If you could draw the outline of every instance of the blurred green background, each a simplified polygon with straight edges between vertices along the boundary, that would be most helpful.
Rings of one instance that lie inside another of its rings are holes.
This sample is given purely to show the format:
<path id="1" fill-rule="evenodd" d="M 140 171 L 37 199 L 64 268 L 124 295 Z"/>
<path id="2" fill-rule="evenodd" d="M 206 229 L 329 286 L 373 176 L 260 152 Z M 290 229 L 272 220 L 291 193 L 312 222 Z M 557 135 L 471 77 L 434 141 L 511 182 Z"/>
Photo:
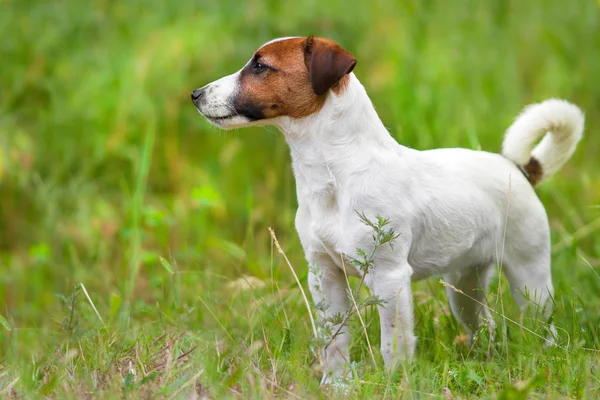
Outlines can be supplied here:
<path id="1" fill-rule="evenodd" d="M 275 37 L 313 34 L 332 38 L 357 57 L 356 75 L 363 82 L 388 130 L 401 144 L 415 148 L 458 147 L 499 151 L 504 131 L 524 105 L 551 97 L 565 98 L 580 106 L 586 114 L 585 138 L 564 170 L 537 190 L 551 217 L 557 294 L 580 304 L 591 327 L 599 323 L 600 307 L 600 159 L 600 14 L 598 1 L 371 1 L 194 1 L 152 2 L 148 1 L 0 0 L 0 323 L 0 383 L 8 384 L 21 377 L 9 390 L 44 390 L 51 394 L 63 390 L 57 380 L 69 367 L 57 367 L 53 358 L 75 339 L 80 340 L 80 355 L 117 337 L 126 349 L 145 335 L 158 338 L 160 332 L 185 332 L 191 347 L 211 338 L 221 329 L 208 310 L 224 316 L 231 335 L 246 338 L 256 322 L 223 286 L 245 274 L 281 288 L 295 288 L 287 267 L 274 255 L 268 229 L 271 225 L 304 283 L 307 271 L 293 225 L 296 204 L 294 182 L 286 143 L 274 127 L 222 133 L 202 119 L 189 100 L 191 90 L 239 69 L 261 44 Z M 285 323 L 301 337 L 310 336 L 307 314 L 297 293 L 290 294 Z M 582 346 L 599 348 L 597 331 L 587 330 Z M 91 362 L 77 368 L 111 372 L 111 357 L 98 367 Z M 441 287 L 423 283 L 433 297 L 443 299 Z M 567 306 L 560 318 L 577 326 Z M 460 329 L 450 322 L 449 341 Z M 98 389 L 75 371 L 72 376 L 87 382 L 86 387 Z M 103 327 L 91 305 L 92 301 L 107 327 Z M 210 356 L 198 353 L 198 363 Z M 91 300 L 81 293 L 81 282 Z M 299 354 L 297 363 L 308 363 Z"/>

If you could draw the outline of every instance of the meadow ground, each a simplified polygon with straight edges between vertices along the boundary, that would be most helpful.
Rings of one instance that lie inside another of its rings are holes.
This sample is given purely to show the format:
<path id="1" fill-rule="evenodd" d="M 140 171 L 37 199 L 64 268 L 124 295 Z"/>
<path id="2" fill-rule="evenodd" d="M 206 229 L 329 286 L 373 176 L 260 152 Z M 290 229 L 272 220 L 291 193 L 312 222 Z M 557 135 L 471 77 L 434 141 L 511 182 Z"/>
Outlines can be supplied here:
<path id="1" fill-rule="evenodd" d="M 362 2 L 351 0 L 287 2 L 250 0 L 148 2 L 140 0 L 0 1 L 0 397 L 5 398 L 397 398 L 527 398 L 600 398 L 600 3 L 593 1 L 455 1 Z M 503 279 L 496 279 L 488 295 L 501 336 L 491 344 L 483 331 L 475 348 L 461 342 L 462 331 L 449 313 L 442 285 L 435 279 L 414 284 L 418 342 L 417 360 L 388 377 L 382 372 L 376 311 L 368 307 L 362 312 L 377 365 L 373 365 L 362 326 L 356 318 L 351 321 L 355 375 L 345 388 L 320 390 L 308 309 L 287 264 L 274 247 L 268 228 L 272 226 L 304 289 L 308 272 L 294 228 L 295 188 L 286 144 L 276 129 L 250 129 L 224 134 L 206 124 L 189 101 L 189 91 L 241 67 L 255 48 L 273 37 L 310 34 L 332 37 L 358 57 L 357 72 L 392 135 L 402 144 L 419 149 L 457 146 L 498 152 L 504 131 L 524 105 L 550 97 L 568 98 L 586 111 L 586 136 L 566 168 L 537 190 L 548 210 L 552 229 L 555 308 L 553 320 L 559 330 L 558 346 L 546 350 L 537 336 L 544 322 L 521 319 Z"/>

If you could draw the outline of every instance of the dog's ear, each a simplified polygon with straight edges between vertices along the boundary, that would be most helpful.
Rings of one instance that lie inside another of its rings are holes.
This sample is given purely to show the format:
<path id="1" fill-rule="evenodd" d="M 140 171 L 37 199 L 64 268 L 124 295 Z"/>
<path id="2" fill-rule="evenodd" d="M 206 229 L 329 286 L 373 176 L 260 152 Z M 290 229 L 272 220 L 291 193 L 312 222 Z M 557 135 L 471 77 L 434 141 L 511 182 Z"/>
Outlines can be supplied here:
<path id="1" fill-rule="evenodd" d="M 309 36 L 306 40 L 304 48 L 304 59 L 309 72 L 310 82 L 313 90 L 317 95 L 321 95 L 325 93 L 332 87 L 345 75 L 351 72 L 356 64 L 356 58 L 350 53 L 341 48 L 340 46 L 329 40 Z"/>

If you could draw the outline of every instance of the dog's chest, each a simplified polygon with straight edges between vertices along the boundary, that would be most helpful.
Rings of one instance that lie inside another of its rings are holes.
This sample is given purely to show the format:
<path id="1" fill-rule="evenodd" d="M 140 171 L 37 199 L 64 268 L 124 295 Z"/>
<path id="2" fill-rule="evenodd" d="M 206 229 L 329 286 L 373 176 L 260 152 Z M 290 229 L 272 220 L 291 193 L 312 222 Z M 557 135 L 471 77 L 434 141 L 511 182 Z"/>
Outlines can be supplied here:
<path id="1" fill-rule="evenodd" d="M 349 206 L 350 202 L 344 201 L 344 198 L 332 191 L 326 195 L 323 193 L 317 198 L 312 197 L 299 200 L 299 207 L 296 219 L 296 228 L 303 246 L 308 261 L 319 259 L 319 255 L 327 254 L 335 266 L 344 270 L 348 274 L 354 276 L 361 276 L 360 272 L 352 263 L 348 256 L 353 254 L 358 246 L 357 240 L 360 239 L 360 233 L 356 226 L 358 219 Z M 328 265 L 319 265 L 323 268 Z"/>
<path id="2" fill-rule="evenodd" d="M 307 250 L 319 252 L 338 253 L 342 250 L 346 237 L 344 232 L 343 199 L 338 192 L 334 184 L 320 186 L 317 190 L 299 190 L 299 208 L 296 222 L 296 226 L 301 239 Z"/>

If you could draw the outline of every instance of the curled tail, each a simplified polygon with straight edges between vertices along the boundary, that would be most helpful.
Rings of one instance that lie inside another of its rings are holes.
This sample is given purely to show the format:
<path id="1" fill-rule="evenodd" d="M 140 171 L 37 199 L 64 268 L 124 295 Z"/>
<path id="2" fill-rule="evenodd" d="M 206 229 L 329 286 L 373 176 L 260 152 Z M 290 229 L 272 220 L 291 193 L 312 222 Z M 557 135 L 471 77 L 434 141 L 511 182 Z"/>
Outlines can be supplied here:
<path id="1" fill-rule="evenodd" d="M 582 136 L 584 124 L 584 115 L 578 107 L 564 100 L 550 99 L 539 103 L 527 106 L 506 132 L 503 144 L 502 154 L 517 164 L 526 174 L 530 182 L 534 185 L 551 176 L 561 168 L 575 151 L 578 142 Z M 536 146 L 536 142 L 541 138 L 540 142 Z"/>

